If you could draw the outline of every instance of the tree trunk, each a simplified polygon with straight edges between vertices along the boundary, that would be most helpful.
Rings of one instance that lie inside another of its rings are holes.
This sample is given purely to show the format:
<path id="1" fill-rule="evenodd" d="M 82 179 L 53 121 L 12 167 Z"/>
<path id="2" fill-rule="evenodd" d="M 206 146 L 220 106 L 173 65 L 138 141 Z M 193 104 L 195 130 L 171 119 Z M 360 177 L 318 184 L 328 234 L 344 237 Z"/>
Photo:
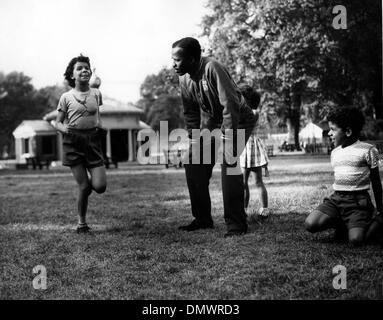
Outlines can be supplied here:
<path id="1" fill-rule="evenodd" d="M 382 80 L 380 76 L 377 82 L 377 85 L 374 91 L 373 92 L 373 102 L 376 119 L 383 119 L 383 106 L 382 101 L 383 97 L 382 88 Z"/>
<path id="2" fill-rule="evenodd" d="M 294 141 L 296 149 L 300 151 L 301 150 L 299 138 L 300 124 L 300 120 L 299 113 L 296 120 L 295 118 L 294 125 Z"/>
<path id="3" fill-rule="evenodd" d="M 287 142 L 288 144 L 292 144 L 294 141 L 294 129 L 293 122 L 291 118 L 286 118 L 286 123 L 288 134 L 287 138 Z"/>
<path id="4" fill-rule="evenodd" d="M 294 131 L 294 140 L 295 146 L 297 150 L 301 150 L 299 141 L 300 121 L 301 99 L 301 94 L 298 87 L 297 89 L 299 90 L 294 90 L 293 92 L 292 99 L 292 103 L 291 118 Z"/>
<path id="5" fill-rule="evenodd" d="M 290 115 L 286 120 L 286 124 L 288 129 L 288 143 L 292 143 L 294 144 L 296 149 L 300 150 L 299 136 L 300 126 L 300 113 L 295 110 L 291 110 Z"/>

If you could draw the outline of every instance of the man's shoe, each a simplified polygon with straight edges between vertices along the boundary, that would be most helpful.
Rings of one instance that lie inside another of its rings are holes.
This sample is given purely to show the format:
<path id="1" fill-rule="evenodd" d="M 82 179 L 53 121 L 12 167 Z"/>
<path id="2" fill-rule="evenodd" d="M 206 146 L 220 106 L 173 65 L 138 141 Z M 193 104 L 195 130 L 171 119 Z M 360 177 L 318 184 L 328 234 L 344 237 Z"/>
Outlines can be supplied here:
<path id="1" fill-rule="evenodd" d="M 226 238 L 232 237 L 239 236 L 246 234 L 247 231 L 245 230 L 231 230 L 227 232 L 224 236 Z"/>
<path id="2" fill-rule="evenodd" d="M 76 229 L 76 232 L 80 234 L 83 233 L 87 233 L 92 229 L 86 224 L 82 225 L 78 225 Z"/>
<path id="3" fill-rule="evenodd" d="M 188 231 L 194 231 L 200 229 L 213 229 L 214 227 L 214 225 L 212 224 L 204 224 L 200 223 L 195 220 L 193 220 L 189 225 L 181 226 L 180 225 L 179 230 Z"/>

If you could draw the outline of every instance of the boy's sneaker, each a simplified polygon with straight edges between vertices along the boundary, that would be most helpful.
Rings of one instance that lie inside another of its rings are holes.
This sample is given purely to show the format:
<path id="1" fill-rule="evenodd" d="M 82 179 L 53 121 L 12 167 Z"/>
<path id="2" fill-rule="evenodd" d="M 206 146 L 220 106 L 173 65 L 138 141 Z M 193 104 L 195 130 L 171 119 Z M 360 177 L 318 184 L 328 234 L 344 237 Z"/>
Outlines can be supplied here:
<path id="1" fill-rule="evenodd" d="M 76 229 L 76 232 L 80 234 L 83 233 L 87 233 L 92 229 L 86 224 L 79 224 Z"/>

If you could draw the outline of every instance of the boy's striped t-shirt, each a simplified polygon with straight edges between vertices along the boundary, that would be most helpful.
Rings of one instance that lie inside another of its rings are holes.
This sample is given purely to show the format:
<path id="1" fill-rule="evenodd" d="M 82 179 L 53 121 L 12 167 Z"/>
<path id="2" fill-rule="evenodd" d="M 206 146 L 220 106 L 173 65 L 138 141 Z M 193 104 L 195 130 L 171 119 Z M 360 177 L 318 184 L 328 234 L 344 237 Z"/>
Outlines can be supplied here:
<path id="1" fill-rule="evenodd" d="M 334 180 L 333 189 L 336 191 L 353 191 L 368 190 L 370 186 L 370 169 L 378 167 L 379 161 L 379 154 L 377 149 L 372 145 L 358 140 L 353 144 L 344 148 L 339 146 L 332 151 L 331 156 L 331 162 L 334 172 Z"/>

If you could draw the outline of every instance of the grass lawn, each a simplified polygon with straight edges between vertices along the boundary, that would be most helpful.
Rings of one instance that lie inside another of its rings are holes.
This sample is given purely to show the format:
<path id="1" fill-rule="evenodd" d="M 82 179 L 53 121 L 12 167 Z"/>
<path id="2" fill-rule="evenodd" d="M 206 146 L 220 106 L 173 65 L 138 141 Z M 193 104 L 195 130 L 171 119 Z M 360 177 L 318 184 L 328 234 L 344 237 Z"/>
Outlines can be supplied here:
<path id="1" fill-rule="evenodd" d="M 166 169 L 162 166 L 125 165 L 121 168 L 108 170 L 108 189 L 104 195 L 92 194 L 89 202 L 88 221 L 95 231 L 87 235 L 77 235 L 74 230 L 77 220 L 75 207 L 76 185 L 68 169 L 0 171 L 0 264 L 1 268 L 0 299 L 382 299 L 383 273 L 383 253 L 381 245 L 374 245 L 358 248 L 332 242 L 333 231 L 313 235 L 304 231 L 303 224 L 306 216 L 324 197 L 332 192 L 332 174 L 328 157 L 273 157 L 270 164 L 270 177 L 265 179 L 269 195 L 269 204 L 274 213 L 266 222 L 259 224 L 252 219 L 254 211 L 259 205 L 253 188 L 249 212 L 249 232 L 246 236 L 224 239 L 225 229 L 221 193 L 219 168 L 213 172 L 211 191 L 215 229 L 188 233 L 177 230 L 178 226 L 191 221 L 190 203 L 183 169 Z M 47 272 L 47 290 L 34 290 L 32 284 L 34 277 L 32 270 L 36 265 L 45 265 Z M 333 289 L 333 268 L 338 265 L 347 267 L 347 290 Z"/>

